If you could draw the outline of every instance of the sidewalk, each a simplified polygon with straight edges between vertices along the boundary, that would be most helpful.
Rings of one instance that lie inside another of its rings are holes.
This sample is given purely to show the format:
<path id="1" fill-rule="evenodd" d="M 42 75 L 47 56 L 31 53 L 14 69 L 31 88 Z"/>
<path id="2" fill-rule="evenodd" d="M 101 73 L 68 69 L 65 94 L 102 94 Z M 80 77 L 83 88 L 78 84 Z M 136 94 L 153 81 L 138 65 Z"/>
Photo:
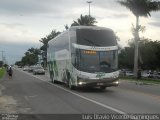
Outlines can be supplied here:
<path id="1" fill-rule="evenodd" d="M 153 83 L 149 83 L 139 80 L 131 80 L 127 79 L 129 80 L 124 79 L 126 80 L 122 79 L 118 79 L 122 82 L 126 82 L 131 83 L 138 85 L 160 85 L 160 84 Z"/>

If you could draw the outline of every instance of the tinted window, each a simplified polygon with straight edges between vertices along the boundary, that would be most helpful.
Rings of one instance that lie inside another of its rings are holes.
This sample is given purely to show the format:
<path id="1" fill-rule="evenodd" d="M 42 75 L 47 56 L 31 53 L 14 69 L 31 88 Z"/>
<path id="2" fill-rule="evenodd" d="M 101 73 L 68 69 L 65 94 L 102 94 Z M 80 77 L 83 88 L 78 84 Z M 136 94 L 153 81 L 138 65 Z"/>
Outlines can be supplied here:
<path id="1" fill-rule="evenodd" d="M 95 46 L 113 46 L 117 45 L 116 38 L 113 32 L 114 31 L 108 30 L 101 30 L 85 29 L 77 29 L 76 33 L 77 35 L 77 43 L 82 45 Z"/>

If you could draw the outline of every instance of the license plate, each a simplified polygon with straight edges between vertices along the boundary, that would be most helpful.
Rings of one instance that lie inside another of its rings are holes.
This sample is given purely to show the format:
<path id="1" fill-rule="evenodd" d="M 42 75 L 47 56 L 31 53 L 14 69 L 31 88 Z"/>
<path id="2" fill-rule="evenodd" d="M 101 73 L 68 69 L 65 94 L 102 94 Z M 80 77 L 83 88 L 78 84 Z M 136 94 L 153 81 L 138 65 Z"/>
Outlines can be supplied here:
<path id="1" fill-rule="evenodd" d="M 98 86 L 105 85 L 102 83 L 97 83 Z"/>

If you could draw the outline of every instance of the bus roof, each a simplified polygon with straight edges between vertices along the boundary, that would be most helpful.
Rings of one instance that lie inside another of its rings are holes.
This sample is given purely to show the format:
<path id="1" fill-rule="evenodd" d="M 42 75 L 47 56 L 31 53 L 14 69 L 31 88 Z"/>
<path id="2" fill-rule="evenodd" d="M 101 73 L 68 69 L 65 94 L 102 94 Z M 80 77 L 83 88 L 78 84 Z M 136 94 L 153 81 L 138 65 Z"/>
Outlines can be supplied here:
<path id="1" fill-rule="evenodd" d="M 109 28 L 102 27 L 96 26 L 73 26 L 71 27 L 57 36 L 48 42 L 48 44 L 52 44 L 56 41 L 53 41 L 53 39 L 56 39 L 66 33 L 66 32 L 79 30 L 82 29 L 86 29 L 99 30 L 105 30 L 113 32 L 113 30 Z"/>
<path id="2" fill-rule="evenodd" d="M 73 27 L 69 28 L 69 30 L 73 30 L 82 29 L 94 29 L 92 30 L 96 29 L 94 30 L 100 29 L 98 30 L 103 30 L 114 31 L 112 29 L 103 27 L 95 26 L 71 26 Z"/>

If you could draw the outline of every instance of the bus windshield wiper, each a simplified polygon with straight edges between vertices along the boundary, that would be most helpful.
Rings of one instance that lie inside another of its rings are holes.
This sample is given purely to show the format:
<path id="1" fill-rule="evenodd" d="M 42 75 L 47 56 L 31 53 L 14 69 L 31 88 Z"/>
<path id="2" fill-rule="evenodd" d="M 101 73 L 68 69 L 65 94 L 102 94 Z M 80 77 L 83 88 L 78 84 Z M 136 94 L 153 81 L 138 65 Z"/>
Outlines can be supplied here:
<path id="1" fill-rule="evenodd" d="M 84 40 L 91 44 L 95 46 L 101 46 L 85 38 L 82 40 Z"/>

